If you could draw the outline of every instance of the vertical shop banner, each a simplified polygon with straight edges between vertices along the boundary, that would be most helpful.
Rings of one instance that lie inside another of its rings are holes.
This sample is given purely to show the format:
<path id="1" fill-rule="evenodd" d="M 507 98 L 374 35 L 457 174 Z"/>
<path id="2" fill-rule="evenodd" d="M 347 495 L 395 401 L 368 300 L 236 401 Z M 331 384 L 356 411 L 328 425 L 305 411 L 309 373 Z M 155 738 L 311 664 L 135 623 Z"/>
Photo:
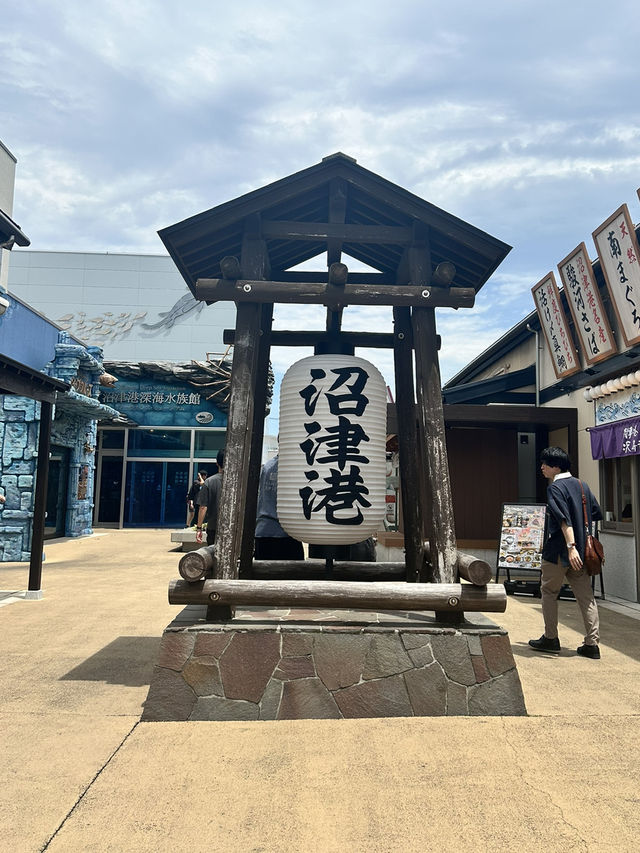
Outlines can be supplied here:
<path id="1" fill-rule="evenodd" d="M 593 237 L 615 311 L 626 345 L 632 346 L 640 342 L 640 284 L 639 251 L 634 229 L 627 206 L 623 204 L 618 210 L 593 232 Z"/>
<path id="2" fill-rule="evenodd" d="M 606 315 L 584 241 L 557 265 L 575 325 L 587 364 L 592 365 L 608 358 L 617 351 L 610 326 Z"/>
<path id="3" fill-rule="evenodd" d="M 557 379 L 569 376 L 577 372 L 581 369 L 570 333 L 553 272 L 550 272 L 547 276 L 535 285 L 532 289 L 533 298 L 545 337 Z"/>

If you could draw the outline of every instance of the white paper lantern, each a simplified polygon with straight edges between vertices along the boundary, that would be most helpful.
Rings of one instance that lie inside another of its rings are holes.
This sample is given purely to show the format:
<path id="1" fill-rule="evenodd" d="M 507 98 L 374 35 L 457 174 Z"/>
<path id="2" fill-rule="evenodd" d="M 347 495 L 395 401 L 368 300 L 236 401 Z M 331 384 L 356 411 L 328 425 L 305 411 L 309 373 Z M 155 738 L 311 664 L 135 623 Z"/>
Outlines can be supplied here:
<path id="1" fill-rule="evenodd" d="M 594 399 L 592 395 L 592 390 L 590 387 L 585 389 L 583 393 L 584 398 L 587 402 L 591 402 Z"/>
<path id="2" fill-rule="evenodd" d="M 362 541 L 381 529 L 385 512 L 386 464 L 386 383 L 374 364 L 353 356 L 328 354 L 305 358 L 291 366 L 283 378 L 280 394 L 279 456 L 277 498 L 278 519 L 287 533 L 298 540 L 313 544 L 350 544 Z"/>

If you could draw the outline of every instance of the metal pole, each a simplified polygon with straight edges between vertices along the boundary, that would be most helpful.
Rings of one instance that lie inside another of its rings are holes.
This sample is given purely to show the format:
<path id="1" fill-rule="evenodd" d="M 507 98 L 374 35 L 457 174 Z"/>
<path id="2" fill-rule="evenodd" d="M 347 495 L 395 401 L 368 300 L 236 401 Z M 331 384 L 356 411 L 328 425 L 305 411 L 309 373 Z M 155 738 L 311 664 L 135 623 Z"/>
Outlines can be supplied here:
<path id="1" fill-rule="evenodd" d="M 41 413 L 39 433 L 34 510 L 33 515 L 28 592 L 37 592 L 41 591 L 42 563 L 49 464 L 49 460 L 52 414 L 52 404 L 44 400 L 41 404 Z"/>

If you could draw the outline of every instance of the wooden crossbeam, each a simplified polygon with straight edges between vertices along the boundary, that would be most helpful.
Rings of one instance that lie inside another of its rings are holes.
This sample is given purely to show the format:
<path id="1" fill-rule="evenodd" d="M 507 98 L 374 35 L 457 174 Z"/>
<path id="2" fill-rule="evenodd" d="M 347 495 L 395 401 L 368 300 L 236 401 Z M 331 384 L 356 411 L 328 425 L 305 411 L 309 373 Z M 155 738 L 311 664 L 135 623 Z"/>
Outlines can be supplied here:
<path id="1" fill-rule="evenodd" d="M 344 243 L 387 244 L 408 245 L 412 238 L 412 231 L 411 227 L 361 225 L 355 224 L 302 222 L 298 221 L 271 220 L 262 220 L 262 236 L 266 239 L 302 239 L 323 242 L 330 240 L 338 240 Z"/>
<path id="2" fill-rule="evenodd" d="M 475 290 L 471 288 L 452 288 L 448 289 L 425 286 L 401 285 L 366 285 L 347 283 L 337 295 L 327 283 L 261 281 L 241 279 L 235 281 L 222 279 L 199 279 L 196 283 L 196 298 L 207 302 L 226 301 L 262 303 L 266 302 L 283 303 L 331 305 L 388 305 L 393 306 L 471 308 L 475 301 Z"/>
<path id="3" fill-rule="evenodd" d="M 279 330 L 271 332 L 271 346 L 303 346 L 312 347 L 329 339 L 329 334 L 324 330 L 312 331 Z M 340 330 L 340 340 L 351 346 L 386 349 L 394 348 L 394 337 L 392 333 L 357 332 L 344 331 Z M 225 344 L 233 344 L 235 340 L 235 329 L 225 329 L 223 333 L 223 340 Z"/>
<path id="4" fill-rule="evenodd" d="M 301 607 L 344 609 L 434 611 L 449 613 L 476 612 L 505 612 L 507 600 L 504 584 L 495 584 L 479 587 L 468 584 L 447 584 L 388 582 L 368 582 L 301 580 L 231 580 L 213 579 L 193 583 L 177 578 L 169 583 L 169 604 L 198 604 L 232 609 L 237 606 Z"/>

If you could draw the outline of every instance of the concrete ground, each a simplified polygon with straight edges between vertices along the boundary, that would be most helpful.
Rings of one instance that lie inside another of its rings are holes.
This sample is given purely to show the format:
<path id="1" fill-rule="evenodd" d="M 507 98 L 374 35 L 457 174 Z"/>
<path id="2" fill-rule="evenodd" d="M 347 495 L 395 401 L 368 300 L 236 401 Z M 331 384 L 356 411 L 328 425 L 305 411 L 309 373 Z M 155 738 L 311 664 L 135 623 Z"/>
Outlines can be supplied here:
<path id="1" fill-rule="evenodd" d="M 29 568 L 24 564 L 0 564 L 0 722 L 3 731 L 0 767 L 0 837 L 2 850 L 66 853 L 73 851 L 209 851 L 262 853 L 463 851 L 545 851 L 635 851 L 640 843 L 640 626 L 633 609 L 601 607 L 602 661 L 585 660 L 574 655 L 581 638 L 576 603 L 560 601 L 562 655 L 554 657 L 533 653 L 526 641 L 543 633 L 539 599 L 510 596 L 507 611 L 495 619 L 509 630 L 530 717 L 426 718 L 342 721 L 139 723 L 162 630 L 177 611 L 167 603 L 167 584 L 176 575 L 180 552 L 172 551 L 169 530 L 101 530 L 89 538 L 47 543 L 42 600 L 22 600 Z"/>

